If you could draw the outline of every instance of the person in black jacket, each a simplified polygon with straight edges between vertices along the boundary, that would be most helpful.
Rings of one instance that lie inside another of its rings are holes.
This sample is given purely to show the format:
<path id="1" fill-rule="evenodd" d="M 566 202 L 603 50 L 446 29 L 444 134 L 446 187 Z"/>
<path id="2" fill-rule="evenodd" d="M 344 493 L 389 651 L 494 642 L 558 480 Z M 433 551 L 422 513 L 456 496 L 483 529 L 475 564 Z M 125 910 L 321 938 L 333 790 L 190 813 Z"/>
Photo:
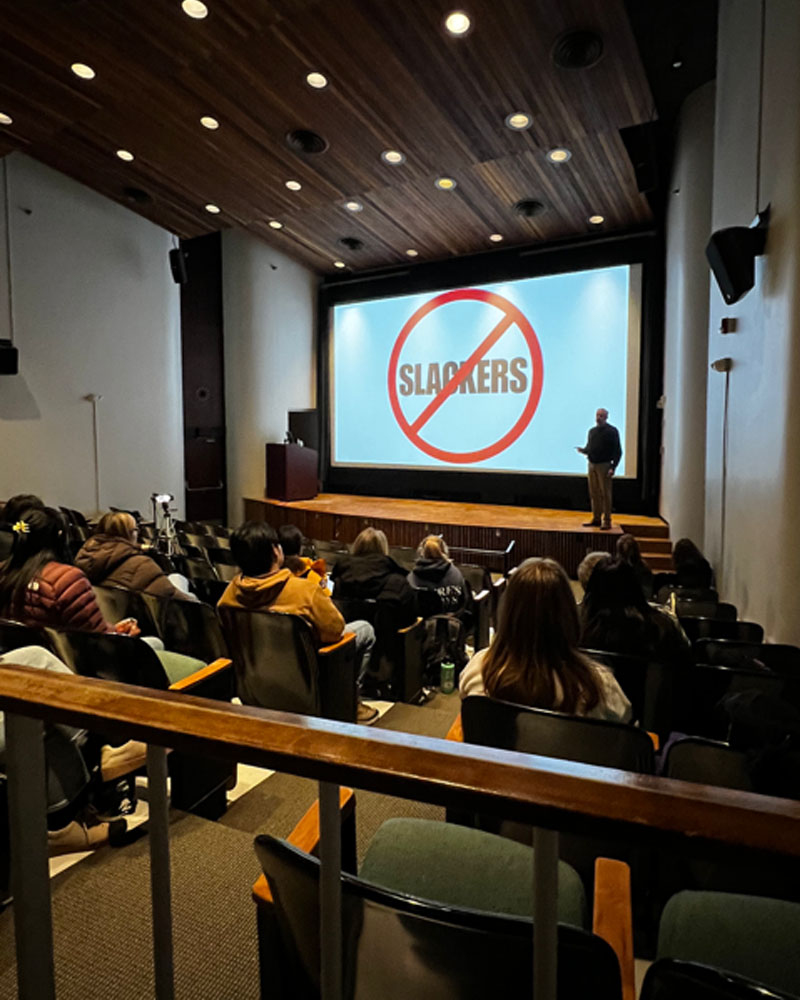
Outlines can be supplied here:
<path id="1" fill-rule="evenodd" d="M 612 480 L 617 466 L 622 456 L 622 452 L 618 430 L 608 423 L 608 411 L 600 407 L 596 412 L 596 425 L 588 431 L 587 442 L 584 447 L 577 447 L 578 452 L 587 456 L 588 462 L 589 489 L 593 519 L 583 525 L 589 527 L 599 527 L 603 530 L 611 530 Z"/>
<path id="2" fill-rule="evenodd" d="M 406 578 L 406 572 L 389 554 L 388 543 L 385 532 L 369 527 L 361 532 L 354 541 L 351 554 L 337 561 L 330 573 L 335 603 L 343 602 L 342 612 L 348 621 L 346 601 L 377 600 L 386 610 L 391 605 L 393 621 L 398 629 L 414 623 L 417 613 L 415 596 Z"/>
<path id="3" fill-rule="evenodd" d="M 408 581 L 413 588 L 431 590 L 437 593 L 441 601 L 442 613 L 457 613 L 467 605 L 468 595 L 466 584 L 462 573 L 452 562 L 446 542 L 440 536 L 430 535 L 423 539 L 418 548 L 416 561 L 413 569 L 408 575 Z"/>

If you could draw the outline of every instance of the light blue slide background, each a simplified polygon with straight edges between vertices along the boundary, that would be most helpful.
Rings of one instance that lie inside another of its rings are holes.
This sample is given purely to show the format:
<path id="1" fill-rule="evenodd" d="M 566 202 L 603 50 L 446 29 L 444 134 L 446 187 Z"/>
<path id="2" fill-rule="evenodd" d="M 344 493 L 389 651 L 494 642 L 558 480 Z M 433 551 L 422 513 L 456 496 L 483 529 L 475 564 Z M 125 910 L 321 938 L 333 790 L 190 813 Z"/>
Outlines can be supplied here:
<path id="1" fill-rule="evenodd" d="M 597 407 L 604 406 L 625 442 L 630 268 L 625 265 L 479 286 L 507 298 L 527 317 L 539 338 L 544 374 L 540 403 L 526 431 L 502 453 L 480 463 L 450 464 L 437 461 L 415 446 L 402 432 L 392 412 L 388 390 L 388 367 L 393 346 L 408 318 L 439 292 L 371 300 L 334 307 L 332 337 L 332 462 L 337 465 L 357 465 L 574 474 L 586 474 L 586 461 L 574 448 L 584 444 Z M 528 400 L 526 394 L 453 394 L 421 429 L 422 438 L 440 448 L 455 452 L 474 451 L 492 444 L 514 425 Z M 423 381 L 429 362 L 465 361 L 503 316 L 488 302 L 458 301 L 438 307 L 419 323 L 404 345 L 399 364 L 422 364 Z M 526 358 L 526 375 L 531 376 L 530 351 L 516 324 L 506 332 L 485 358 Z M 398 396 L 409 424 L 429 404 L 432 396 Z M 624 456 L 618 472 L 624 474 Z"/>

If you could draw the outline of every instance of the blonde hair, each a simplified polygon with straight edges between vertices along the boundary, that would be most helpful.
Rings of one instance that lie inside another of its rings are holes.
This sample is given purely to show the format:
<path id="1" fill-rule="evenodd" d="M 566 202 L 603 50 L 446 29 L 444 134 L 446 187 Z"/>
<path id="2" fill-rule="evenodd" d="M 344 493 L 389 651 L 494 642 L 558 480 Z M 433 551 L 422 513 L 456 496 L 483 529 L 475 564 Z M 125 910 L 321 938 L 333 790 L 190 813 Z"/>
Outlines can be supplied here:
<path id="1" fill-rule="evenodd" d="M 580 629 L 576 604 L 566 573 L 558 563 L 550 559 L 526 559 L 510 579 L 503 599 L 497 632 L 484 661 L 483 670 L 484 685 L 488 696 L 536 707 L 572 713 L 589 711 L 601 701 L 601 690 L 590 661 L 578 649 Z"/>
<path id="2" fill-rule="evenodd" d="M 449 550 L 447 544 L 441 536 L 433 535 L 427 535 L 421 542 L 418 547 L 417 556 L 424 559 L 435 560 L 445 559 L 450 560 Z"/>
<path id="3" fill-rule="evenodd" d="M 137 530 L 137 524 L 135 518 L 129 513 L 121 511 L 105 513 L 98 523 L 97 528 L 97 534 L 123 538 L 132 541 Z"/>
<path id="4" fill-rule="evenodd" d="M 352 551 L 352 555 L 363 555 L 373 553 L 379 553 L 387 556 L 389 552 L 389 547 L 387 538 L 384 532 L 378 529 L 371 527 L 367 527 L 359 533 L 353 544 Z"/>

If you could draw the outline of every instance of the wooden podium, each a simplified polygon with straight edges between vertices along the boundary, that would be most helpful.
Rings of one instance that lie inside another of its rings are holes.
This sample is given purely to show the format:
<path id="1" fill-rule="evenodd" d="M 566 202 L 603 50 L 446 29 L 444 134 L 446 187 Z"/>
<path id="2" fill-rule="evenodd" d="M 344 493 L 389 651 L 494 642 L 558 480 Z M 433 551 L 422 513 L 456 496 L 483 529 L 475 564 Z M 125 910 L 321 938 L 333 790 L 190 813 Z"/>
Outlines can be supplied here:
<path id="1" fill-rule="evenodd" d="M 266 444 L 266 494 L 267 498 L 289 501 L 315 498 L 318 492 L 318 452 L 313 449 L 294 444 Z"/>

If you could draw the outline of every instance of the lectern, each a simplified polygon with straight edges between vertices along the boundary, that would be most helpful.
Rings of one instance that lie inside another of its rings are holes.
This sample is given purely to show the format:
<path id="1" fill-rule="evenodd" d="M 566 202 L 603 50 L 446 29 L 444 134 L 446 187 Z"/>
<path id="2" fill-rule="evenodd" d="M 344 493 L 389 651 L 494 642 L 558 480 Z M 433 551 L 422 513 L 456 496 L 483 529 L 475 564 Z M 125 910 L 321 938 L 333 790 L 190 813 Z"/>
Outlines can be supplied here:
<path id="1" fill-rule="evenodd" d="M 314 498 L 318 492 L 318 452 L 313 449 L 294 444 L 266 444 L 266 494 L 268 498 L 288 501 Z"/>

